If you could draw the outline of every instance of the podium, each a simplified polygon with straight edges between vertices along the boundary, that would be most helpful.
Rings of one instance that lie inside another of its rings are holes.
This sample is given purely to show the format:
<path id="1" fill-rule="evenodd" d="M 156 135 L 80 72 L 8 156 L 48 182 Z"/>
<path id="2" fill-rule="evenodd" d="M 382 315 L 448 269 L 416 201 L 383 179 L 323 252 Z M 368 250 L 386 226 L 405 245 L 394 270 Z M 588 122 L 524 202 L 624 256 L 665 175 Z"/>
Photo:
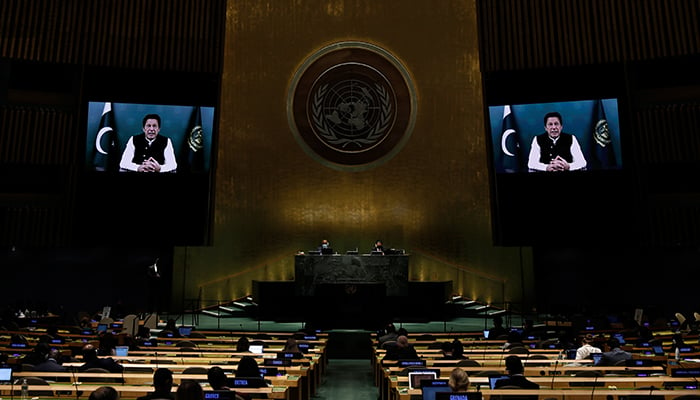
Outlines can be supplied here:
<path id="1" fill-rule="evenodd" d="M 383 296 L 408 296 L 408 255 L 337 255 L 295 255 L 295 295 L 300 296 L 313 296 L 328 292 L 328 287 L 335 285 L 340 286 L 344 292 L 350 293 L 363 287 L 375 287 L 372 291 L 376 293 L 376 285 L 383 285 Z"/>

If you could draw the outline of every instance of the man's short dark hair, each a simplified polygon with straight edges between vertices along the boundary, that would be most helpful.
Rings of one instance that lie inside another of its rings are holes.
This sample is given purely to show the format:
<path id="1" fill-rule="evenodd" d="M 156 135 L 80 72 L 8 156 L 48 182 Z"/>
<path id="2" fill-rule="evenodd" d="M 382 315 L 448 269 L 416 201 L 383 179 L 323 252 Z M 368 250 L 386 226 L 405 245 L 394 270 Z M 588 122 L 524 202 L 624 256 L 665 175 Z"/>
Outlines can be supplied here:
<path id="1" fill-rule="evenodd" d="M 86 361 L 90 361 L 94 360 L 98 358 L 97 353 L 97 349 L 92 345 L 87 345 L 83 347 L 82 352 L 83 359 Z"/>
<path id="2" fill-rule="evenodd" d="M 142 126 L 146 126 L 145 125 L 148 119 L 153 119 L 157 120 L 159 128 L 161 125 L 161 117 L 157 114 L 148 114 L 143 118 L 142 122 Z"/>
<path id="3" fill-rule="evenodd" d="M 621 344 L 620 345 L 620 341 L 616 338 L 613 337 L 609 339 L 607 343 L 610 349 L 619 348 Z"/>
<path id="4" fill-rule="evenodd" d="M 108 386 L 102 386 L 93 391 L 89 396 L 89 400 L 118 400 L 119 396 L 118 392 L 112 387 Z"/>
<path id="5" fill-rule="evenodd" d="M 524 370 L 522 363 L 519 357 L 515 355 L 510 355 L 505 360 L 505 366 L 509 373 L 510 374 L 522 374 Z"/>
<path id="6" fill-rule="evenodd" d="M 208 381 L 210 385 L 214 390 L 218 390 L 222 387 L 226 386 L 226 376 L 224 370 L 218 366 L 214 366 L 209 369 L 207 374 L 208 376 Z"/>
<path id="7" fill-rule="evenodd" d="M 153 386 L 159 388 L 172 387 L 173 379 L 173 374 L 171 370 L 167 368 L 159 368 L 154 372 L 153 379 Z"/>
<path id="8" fill-rule="evenodd" d="M 556 118 L 559 120 L 560 124 L 563 124 L 563 119 L 560 113 L 558 112 L 549 112 L 544 116 L 543 120 L 543 124 L 546 125 L 549 118 Z M 160 120 L 159 122 L 159 127 L 160 125 Z"/>

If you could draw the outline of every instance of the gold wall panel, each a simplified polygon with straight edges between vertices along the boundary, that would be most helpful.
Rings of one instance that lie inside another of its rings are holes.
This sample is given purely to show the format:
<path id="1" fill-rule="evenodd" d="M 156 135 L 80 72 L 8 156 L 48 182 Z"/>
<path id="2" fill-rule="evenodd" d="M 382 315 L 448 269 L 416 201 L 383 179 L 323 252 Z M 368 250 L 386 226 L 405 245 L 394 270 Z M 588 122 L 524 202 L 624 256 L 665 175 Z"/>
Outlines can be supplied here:
<path id="1" fill-rule="evenodd" d="M 428 2 L 415 0 L 398 2 L 357 1 L 239 0 L 228 2 L 218 141 L 213 247 L 203 248 L 176 248 L 174 276 L 187 281 L 174 283 L 176 301 L 200 297 L 205 301 L 238 298 L 251 293 L 252 280 L 293 280 L 293 253 L 312 249 L 325 237 L 338 252 L 356 248 L 365 253 L 376 238 L 411 254 L 410 279 L 433 280 L 453 279 L 455 289 L 473 298 L 500 303 L 522 300 L 522 288 L 531 286 L 531 265 L 528 257 L 522 274 L 519 249 L 494 247 L 491 240 L 489 179 L 476 20 L 475 1 Z M 305 153 L 294 138 L 287 123 L 286 106 L 287 92 L 294 73 L 311 53 L 333 42 L 364 41 L 388 50 L 408 68 L 416 88 L 418 113 L 412 136 L 396 156 L 376 168 L 356 172 L 338 171 L 321 165 Z M 523 275 L 529 284 L 521 284 Z"/>

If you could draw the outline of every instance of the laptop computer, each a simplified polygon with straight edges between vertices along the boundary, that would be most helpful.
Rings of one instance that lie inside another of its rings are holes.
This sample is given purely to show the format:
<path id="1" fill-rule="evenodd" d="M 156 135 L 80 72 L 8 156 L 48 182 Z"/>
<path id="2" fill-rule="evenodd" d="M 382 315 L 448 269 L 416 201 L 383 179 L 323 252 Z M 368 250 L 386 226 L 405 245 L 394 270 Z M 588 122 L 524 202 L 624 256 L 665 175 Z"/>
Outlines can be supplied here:
<path id="1" fill-rule="evenodd" d="M 593 363 L 594 366 L 598 366 L 602 364 L 601 363 L 603 358 L 603 353 L 592 353 L 591 356 Z"/>
<path id="2" fill-rule="evenodd" d="M 421 386 L 421 380 L 433 379 L 432 380 L 439 378 L 438 377 L 435 371 L 419 370 L 421 371 L 410 371 L 408 374 L 408 381 L 410 389 L 419 389 Z"/>
<path id="3" fill-rule="evenodd" d="M 575 360 L 576 358 L 577 353 L 577 349 L 575 348 L 571 349 L 567 349 L 566 352 L 566 359 L 569 360 Z"/>
<path id="4" fill-rule="evenodd" d="M 128 346 L 116 346 L 115 351 L 115 355 L 120 357 L 124 357 L 128 356 L 128 352 L 129 348 Z"/>
<path id="5" fill-rule="evenodd" d="M 656 344 L 652 345 L 652 350 L 655 356 L 663 356 L 665 353 L 662 345 L 660 344 Z"/>
<path id="6" fill-rule="evenodd" d="M 193 329 L 192 327 L 186 326 L 182 326 L 178 328 L 179 334 L 184 337 L 189 337 Z"/>
<path id="7" fill-rule="evenodd" d="M 472 391 L 474 392 L 440 392 L 436 393 L 436 397 L 435 400 L 482 400 L 483 396 L 482 397 L 482 392 Z"/>
<path id="8" fill-rule="evenodd" d="M 500 380 L 508 379 L 510 377 L 509 376 L 504 374 L 502 375 L 493 375 L 488 377 L 489 381 L 489 388 L 493 390 L 494 389 L 496 388 L 496 382 Z"/>
<path id="9" fill-rule="evenodd" d="M 617 333 L 612 336 L 616 339 L 617 339 L 621 346 L 626 344 L 624 337 L 624 335 L 620 333 Z"/>
<path id="10" fill-rule="evenodd" d="M 263 350 L 264 346 L 260 344 L 261 345 L 251 345 L 249 346 L 249 350 L 251 353 L 258 354 L 263 354 Z"/>
<path id="11" fill-rule="evenodd" d="M 12 383 L 12 368 L 6 367 L 2 367 L 4 368 L 0 368 L 0 384 L 8 384 Z"/>
<path id="12" fill-rule="evenodd" d="M 97 332 L 99 333 L 106 332 L 108 329 L 108 324 L 98 324 L 97 327 Z"/>
<path id="13" fill-rule="evenodd" d="M 421 387 L 422 400 L 435 400 L 436 393 L 441 392 L 453 392 L 449 385 L 449 379 L 425 379 L 420 381 Z"/>

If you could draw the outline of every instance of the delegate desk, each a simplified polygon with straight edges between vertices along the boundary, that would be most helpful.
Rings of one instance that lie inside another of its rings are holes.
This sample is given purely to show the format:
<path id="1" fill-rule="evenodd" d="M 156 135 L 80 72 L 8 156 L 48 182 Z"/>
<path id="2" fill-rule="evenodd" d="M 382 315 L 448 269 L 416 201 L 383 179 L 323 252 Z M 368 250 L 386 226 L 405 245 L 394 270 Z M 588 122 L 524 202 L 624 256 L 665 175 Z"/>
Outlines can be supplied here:
<path id="1" fill-rule="evenodd" d="M 507 400 L 509 395 L 513 399 L 522 399 L 526 396 L 537 396 L 538 400 L 653 400 L 673 400 L 680 396 L 689 395 L 697 396 L 698 390 L 694 389 L 690 390 L 686 389 L 678 390 L 621 390 L 606 388 L 564 389 L 543 389 L 541 388 L 537 390 L 527 389 L 513 389 L 481 390 L 483 399 L 486 400 L 491 400 L 493 396 L 498 396 L 499 400 Z M 409 400 L 421 395 L 421 389 L 410 389 L 406 388 L 399 391 L 393 400 Z"/>
<path id="2" fill-rule="evenodd" d="M 36 392 L 42 393 L 47 392 L 51 392 L 50 394 L 35 396 L 35 398 L 54 397 L 71 398 L 75 399 L 83 396 L 87 399 L 87 395 L 105 384 L 81 384 L 77 385 L 69 383 L 51 383 L 48 385 L 28 385 L 29 393 Z M 261 396 L 268 399 L 290 400 L 288 387 L 280 386 L 274 387 L 252 388 L 236 388 L 235 391 L 248 394 L 256 397 Z M 144 385 L 128 385 L 114 384 L 110 386 L 115 388 L 119 394 L 121 399 L 133 399 L 147 394 L 153 392 L 153 387 Z M 10 397 L 19 395 L 14 393 L 19 391 L 17 385 L 0 385 L 0 395 Z"/>
<path id="3" fill-rule="evenodd" d="M 126 385 L 134 387 L 143 386 L 145 391 L 153 391 L 152 384 L 153 378 L 151 373 L 107 373 L 73 372 L 48 372 L 27 371 L 14 373 L 15 378 L 30 377 L 39 377 L 46 380 L 50 383 L 56 383 L 59 392 L 64 392 L 65 386 L 71 384 L 78 387 L 94 384 L 113 386 L 117 388 Z M 285 398 L 291 400 L 308 400 L 308 397 L 302 397 L 300 386 L 301 375 L 284 375 L 282 376 L 268 376 L 264 378 L 270 382 L 271 386 L 255 389 L 263 389 L 259 391 L 252 391 L 252 393 L 277 393 L 273 398 L 282 398 L 281 393 L 286 390 Z M 176 386 L 184 380 L 195 380 L 201 383 L 204 390 L 211 390 L 206 374 L 191 374 L 173 373 L 173 380 Z M 243 389 L 235 387 L 234 391 Z M 115 382 L 119 379 L 123 382 Z"/>
<path id="4" fill-rule="evenodd" d="M 316 296 L 320 285 L 355 284 L 376 284 L 385 286 L 385 296 L 406 296 L 408 292 L 408 255 L 320 255 L 295 255 L 295 295 L 300 296 Z"/>

